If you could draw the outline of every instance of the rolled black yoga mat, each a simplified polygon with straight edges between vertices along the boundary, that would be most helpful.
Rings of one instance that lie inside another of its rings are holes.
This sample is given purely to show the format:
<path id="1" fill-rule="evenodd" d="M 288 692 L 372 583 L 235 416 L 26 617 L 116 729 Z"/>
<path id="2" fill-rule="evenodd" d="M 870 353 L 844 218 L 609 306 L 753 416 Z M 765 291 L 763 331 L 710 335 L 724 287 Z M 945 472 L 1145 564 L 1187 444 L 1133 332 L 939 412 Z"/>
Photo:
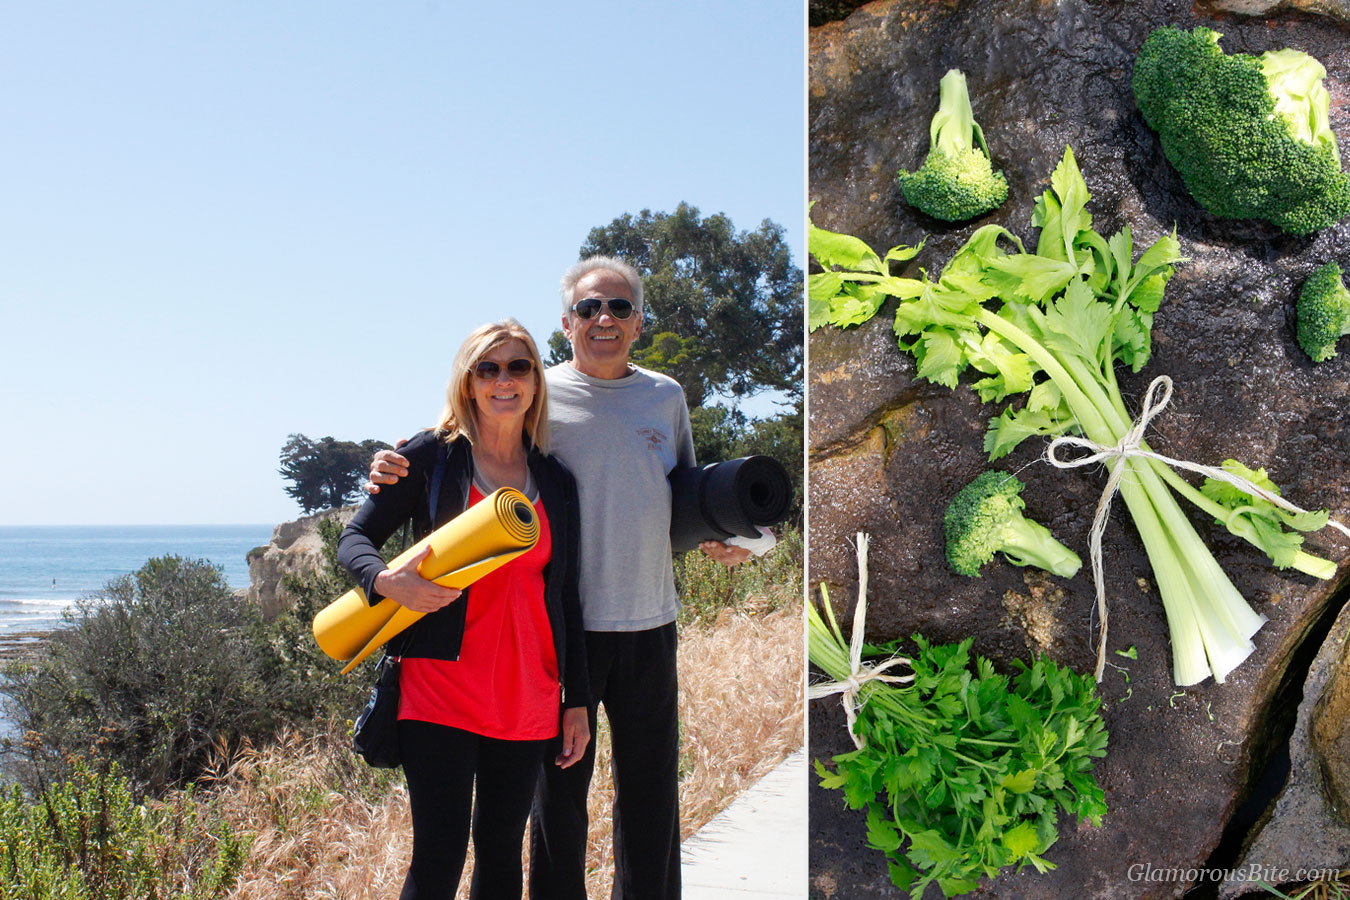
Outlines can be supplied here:
<path id="1" fill-rule="evenodd" d="M 679 468 L 669 474 L 672 495 L 671 542 L 674 552 L 691 550 L 704 540 L 724 540 L 735 535 L 750 538 L 759 537 L 757 526 L 774 524 L 786 518 L 791 503 L 792 487 L 788 473 L 780 463 L 768 456 L 751 456 L 698 467 Z"/>

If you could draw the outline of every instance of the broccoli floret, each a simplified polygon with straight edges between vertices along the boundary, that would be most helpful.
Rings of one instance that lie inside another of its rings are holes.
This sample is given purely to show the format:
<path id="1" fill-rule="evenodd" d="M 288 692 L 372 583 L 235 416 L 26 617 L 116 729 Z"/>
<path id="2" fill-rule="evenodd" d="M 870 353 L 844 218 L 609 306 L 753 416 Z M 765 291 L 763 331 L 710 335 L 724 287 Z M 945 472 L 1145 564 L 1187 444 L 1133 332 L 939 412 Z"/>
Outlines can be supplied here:
<path id="1" fill-rule="evenodd" d="M 922 166 L 914 173 L 902 171 L 897 175 L 900 188 L 909 204 L 936 218 L 952 222 L 964 221 L 997 208 L 1006 200 L 1008 189 L 1005 177 L 992 169 L 988 148 L 981 128 L 974 120 L 964 74 L 953 68 L 940 80 L 940 105 L 930 124 L 930 150 Z"/>
<path id="2" fill-rule="evenodd" d="M 1326 70 L 1316 59 L 1296 49 L 1273 50 L 1258 57 L 1246 54 L 1226 55 L 1218 45 L 1220 34 L 1200 26 L 1188 32 L 1170 26 L 1155 30 L 1140 48 L 1132 79 L 1135 99 L 1146 123 L 1158 133 L 1164 154 L 1178 172 L 1190 193 L 1209 213 L 1222 218 L 1264 218 L 1289 234 L 1303 235 L 1325 228 L 1350 215 L 1350 175 L 1342 172 L 1336 140 L 1329 123 L 1329 94 L 1322 85 Z"/>
<path id="3" fill-rule="evenodd" d="M 1300 346 L 1314 362 L 1321 362 L 1336 356 L 1335 345 L 1340 337 L 1350 333 L 1350 293 L 1345 286 L 1341 267 L 1336 262 L 1329 262 L 1317 269 L 1304 284 L 1296 307 L 1297 338 Z"/>
<path id="4" fill-rule="evenodd" d="M 961 574 L 978 577 L 980 568 L 1001 551 L 1010 562 L 1020 566 L 1032 565 L 1063 577 L 1072 577 L 1081 566 L 1081 558 L 1057 541 L 1045 527 L 1022 515 L 1025 504 L 1020 495 L 1025 485 L 1018 478 L 1000 471 L 990 470 L 984 472 L 955 495 L 947 508 L 944 518 L 947 557 L 953 569 Z"/>

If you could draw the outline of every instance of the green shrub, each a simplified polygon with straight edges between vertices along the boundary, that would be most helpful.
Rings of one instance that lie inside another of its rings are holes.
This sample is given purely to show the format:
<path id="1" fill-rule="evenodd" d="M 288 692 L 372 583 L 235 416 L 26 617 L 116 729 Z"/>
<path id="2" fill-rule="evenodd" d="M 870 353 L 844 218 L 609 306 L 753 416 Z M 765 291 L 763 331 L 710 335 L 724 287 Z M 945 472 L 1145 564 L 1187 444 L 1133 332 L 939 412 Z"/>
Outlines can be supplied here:
<path id="1" fill-rule="evenodd" d="M 679 625 L 710 625 L 724 609 L 766 612 L 790 606 L 801 601 L 803 589 L 802 567 L 803 559 L 802 533 L 793 526 L 783 530 L 775 547 L 763 556 L 729 568 L 714 561 L 698 550 L 689 552 L 675 562 L 676 587 L 682 602 Z"/>
<path id="2" fill-rule="evenodd" d="M 313 615 L 353 585 L 336 561 L 336 542 L 343 524 L 332 516 L 318 523 L 326 559 L 313 573 L 288 577 L 285 585 L 296 601 L 270 622 L 264 622 L 256 608 L 235 598 L 217 566 L 172 556 L 149 560 L 135 575 L 117 578 L 66 612 L 66 626 L 54 632 L 43 657 L 34 663 L 9 665 L 0 684 L 10 717 L 28 738 L 17 749 L 11 740 L 2 745 L 25 756 L 28 768 L 19 775 L 32 784 L 65 776 L 67 757 L 95 755 L 117 761 L 139 792 L 152 794 L 193 781 L 220 751 L 228 752 L 245 739 L 264 744 L 286 723 L 301 727 L 355 719 L 367 698 L 379 654 L 346 676 L 340 674 L 341 664 L 323 654 L 312 636 Z M 407 536 L 396 537 L 385 552 L 396 552 Z"/>
<path id="3" fill-rule="evenodd" d="M 247 857 L 248 839 L 234 832 L 207 807 L 209 822 L 202 822 L 200 803 L 191 789 L 178 795 L 173 805 L 137 805 L 129 784 L 114 762 L 96 770 L 83 760 L 76 760 L 67 780 L 43 788 L 30 800 L 17 785 L 0 800 L 0 897 L 34 900 L 206 900 L 223 897 L 235 881 Z"/>
<path id="4" fill-rule="evenodd" d="M 252 607 L 235 599 L 220 569 L 204 561 L 168 556 L 149 560 L 136 574 L 112 579 L 102 590 L 82 599 L 65 613 L 66 626 L 54 632 L 40 661 L 8 667 L 0 690 L 7 698 L 8 711 L 21 730 L 37 739 L 26 742 L 34 779 L 61 777 L 67 757 L 95 753 L 116 761 L 138 789 L 154 792 L 192 780 L 215 753 L 245 737 L 256 738 L 271 734 L 279 721 L 257 641 L 258 615 Z"/>
<path id="5" fill-rule="evenodd" d="M 374 678 L 374 666 L 381 656 L 378 652 L 348 675 L 340 675 L 342 664 L 323 653 L 313 636 L 312 623 L 316 614 L 334 600 L 353 587 L 354 583 L 337 562 L 336 543 L 344 525 L 336 516 L 320 519 L 316 526 L 323 550 L 323 562 L 308 574 L 284 576 L 283 585 L 292 602 L 261 630 L 260 638 L 266 649 L 265 675 L 278 704 L 288 719 L 295 722 L 355 719 L 363 706 Z M 383 550 L 388 558 L 400 551 L 392 545 L 402 539 L 397 535 Z"/>

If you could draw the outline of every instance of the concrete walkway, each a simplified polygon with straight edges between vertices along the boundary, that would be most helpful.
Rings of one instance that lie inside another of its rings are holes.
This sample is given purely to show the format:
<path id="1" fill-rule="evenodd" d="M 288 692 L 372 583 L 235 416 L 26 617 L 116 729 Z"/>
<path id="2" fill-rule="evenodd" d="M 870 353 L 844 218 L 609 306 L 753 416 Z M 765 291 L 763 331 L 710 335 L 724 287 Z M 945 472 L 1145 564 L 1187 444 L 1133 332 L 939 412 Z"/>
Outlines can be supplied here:
<path id="1" fill-rule="evenodd" d="M 682 845 L 682 900 L 804 900 L 807 896 L 807 818 L 806 805 L 807 771 L 805 750 L 797 750 Z"/>

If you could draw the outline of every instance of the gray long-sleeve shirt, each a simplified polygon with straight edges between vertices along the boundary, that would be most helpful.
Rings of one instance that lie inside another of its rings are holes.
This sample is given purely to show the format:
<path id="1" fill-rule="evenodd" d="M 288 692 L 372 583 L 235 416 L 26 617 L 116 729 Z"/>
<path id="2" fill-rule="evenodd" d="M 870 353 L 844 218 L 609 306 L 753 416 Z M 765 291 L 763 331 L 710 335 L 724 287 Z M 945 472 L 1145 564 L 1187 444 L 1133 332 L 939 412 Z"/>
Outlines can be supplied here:
<path id="1" fill-rule="evenodd" d="M 670 377 L 638 367 L 620 379 L 601 379 L 582 374 L 568 363 L 546 370 L 551 451 L 571 470 L 577 482 L 580 508 L 580 594 L 586 631 L 639 631 L 674 622 L 680 605 L 674 587 L 669 536 L 671 505 L 667 476 L 674 467 L 695 464 L 691 428 L 682 388 Z"/>

